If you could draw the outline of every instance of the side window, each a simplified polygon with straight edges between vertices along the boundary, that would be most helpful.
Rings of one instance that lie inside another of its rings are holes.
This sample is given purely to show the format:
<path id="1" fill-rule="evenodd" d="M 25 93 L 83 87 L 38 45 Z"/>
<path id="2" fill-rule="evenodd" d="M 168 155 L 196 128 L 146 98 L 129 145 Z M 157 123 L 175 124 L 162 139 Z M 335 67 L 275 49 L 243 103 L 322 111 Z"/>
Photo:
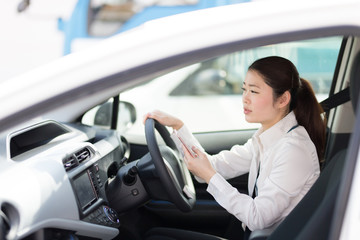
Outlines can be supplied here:
<path id="1" fill-rule="evenodd" d="M 310 81 L 315 92 L 320 101 L 328 95 L 342 39 L 339 37 L 319 39 L 286 43 L 257 48 L 235 53 L 205 61 L 199 64 L 198 68 L 188 76 L 169 94 L 172 96 L 181 96 L 222 95 L 241 94 L 241 83 L 245 77 L 248 66 L 254 61 L 259 58 L 272 55 L 282 56 L 292 61 L 298 69 L 301 76 Z"/>
<path id="2" fill-rule="evenodd" d="M 240 55 L 239 53 L 235 53 L 230 55 L 208 60 L 198 64 L 198 68 L 193 72 L 188 75 L 179 85 L 170 92 L 170 96 L 191 96 L 218 95 L 228 95 L 241 94 L 241 82 L 239 76 L 245 75 L 241 73 L 241 68 L 238 67 L 241 61 L 238 59 Z"/>
<path id="3" fill-rule="evenodd" d="M 136 114 L 136 121 L 127 130 L 127 134 L 134 135 L 143 135 L 143 129 L 142 118 L 144 114 L 155 109 L 161 110 L 177 116 L 184 121 L 191 131 L 196 132 L 223 131 L 249 129 L 256 129 L 260 125 L 247 123 L 243 115 L 242 96 L 241 88 L 248 68 L 251 63 L 260 58 L 273 55 L 285 57 L 292 61 L 299 70 L 300 76 L 310 81 L 317 96 L 319 102 L 327 97 L 329 93 L 342 40 L 342 36 L 275 44 L 233 53 L 211 59 L 191 65 L 159 77 L 148 83 L 124 92 L 120 94 L 120 99 L 132 105 Z"/>

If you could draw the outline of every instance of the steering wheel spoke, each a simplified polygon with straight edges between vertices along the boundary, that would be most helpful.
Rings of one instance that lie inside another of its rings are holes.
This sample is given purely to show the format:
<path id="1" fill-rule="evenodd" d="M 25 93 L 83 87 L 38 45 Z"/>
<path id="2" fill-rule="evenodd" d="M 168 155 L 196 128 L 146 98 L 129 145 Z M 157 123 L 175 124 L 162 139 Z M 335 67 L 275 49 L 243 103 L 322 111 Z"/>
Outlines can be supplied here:
<path id="1" fill-rule="evenodd" d="M 155 170 L 169 198 L 168 200 L 174 203 L 178 209 L 184 212 L 188 212 L 191 211 L 196 201 L 196 193 L 190 173 L 182 159 L 180 159 L 181 154 L 177 151 L 176 145 L 171 138 L 170 134 L 166 128 L 155 120 L 148 118 L 145 123 L 145 134 L 151 159 L 155 167 Z M 166 144 L 166 146 L 159 146 L 156 139 L 155 130 L 156 129 Z"/>

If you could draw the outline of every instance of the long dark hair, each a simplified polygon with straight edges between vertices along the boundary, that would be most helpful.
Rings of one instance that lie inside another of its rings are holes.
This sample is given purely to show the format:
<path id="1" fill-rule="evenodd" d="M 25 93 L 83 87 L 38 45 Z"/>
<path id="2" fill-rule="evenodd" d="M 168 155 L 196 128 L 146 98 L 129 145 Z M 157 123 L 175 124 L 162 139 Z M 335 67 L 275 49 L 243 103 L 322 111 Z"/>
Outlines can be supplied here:
<path id="1" fill-rule="evenodd" d="M 316 98 L 310 83 L 306 80 L 300 77 L 295 65 L 287 59 L 276 56 L 270 56 L 255 61 L 249 68 L 249 70 L 255 71 L 263 77 L 266 84 L 273 88 L 274 100 L 283 95 L 284 92 L 289 91 L 291 95 L 291 100 L 289 108 L 289 111 L 294 111 L 298 123 L 306 129 L 310 137 L 316 148 L 319 161 L 321 161 L 324 155 L 326 131 L 326 121 L 325 116 L 322 116 L 323 110 Z"/>

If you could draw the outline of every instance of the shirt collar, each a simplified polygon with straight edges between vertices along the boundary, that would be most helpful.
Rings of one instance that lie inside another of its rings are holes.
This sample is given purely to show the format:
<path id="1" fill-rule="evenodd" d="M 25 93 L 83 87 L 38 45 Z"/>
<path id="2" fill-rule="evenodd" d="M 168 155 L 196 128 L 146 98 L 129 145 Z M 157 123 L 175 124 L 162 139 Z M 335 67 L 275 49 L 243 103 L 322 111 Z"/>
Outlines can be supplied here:
<path id="1" fill-rule="evenodd" d="M 272 146 L 281 138 L 291 129 L 298 124 L 295 115 L 293 111 L 291 111 L 291 112 L 278 122 L 270 128 L 263 132 L 261 128 L 256 132 L 255 137 L 259 139 L 263 148 L 263 150 L 265 150 Z"/>

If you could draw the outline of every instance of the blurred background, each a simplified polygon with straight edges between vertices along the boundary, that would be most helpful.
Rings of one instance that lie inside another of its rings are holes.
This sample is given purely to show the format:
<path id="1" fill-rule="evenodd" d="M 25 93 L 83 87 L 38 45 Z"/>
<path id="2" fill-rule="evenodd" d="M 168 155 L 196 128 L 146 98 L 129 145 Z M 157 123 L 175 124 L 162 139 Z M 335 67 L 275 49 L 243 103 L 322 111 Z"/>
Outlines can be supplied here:
<path id="1" fill-rule="evenodd" d="M 2 1 L 0 12 L 2 19 L 0 23 L 1 35 L 0 54 L 0 81 L 5 80 L 30 70 L 62 56 L 85 48 L 105 38 L 137 26 L 149 20 L 179 13 L 211 7 L 236 3 L 246 2 L 250 0 L 133 0 L 13 0 Z"/>
<path id="2" fill-rule="evenodd" d="M 0 13 L 2 20 L 0 23 L 1 34 L 0 55 L 0 81 L 4 80 L 43 64 L 44 64 L 63 55 L 63 41 L 64 35 L 57 28 L 58 17 L 68 18 L 73 8 L 76 1 L 72 0 L 35 0 L 31 2 L 31 6 L 20 14 L 17 9 L 20 2 L 19 0 L 8 0 L 1 3 Z"/>

